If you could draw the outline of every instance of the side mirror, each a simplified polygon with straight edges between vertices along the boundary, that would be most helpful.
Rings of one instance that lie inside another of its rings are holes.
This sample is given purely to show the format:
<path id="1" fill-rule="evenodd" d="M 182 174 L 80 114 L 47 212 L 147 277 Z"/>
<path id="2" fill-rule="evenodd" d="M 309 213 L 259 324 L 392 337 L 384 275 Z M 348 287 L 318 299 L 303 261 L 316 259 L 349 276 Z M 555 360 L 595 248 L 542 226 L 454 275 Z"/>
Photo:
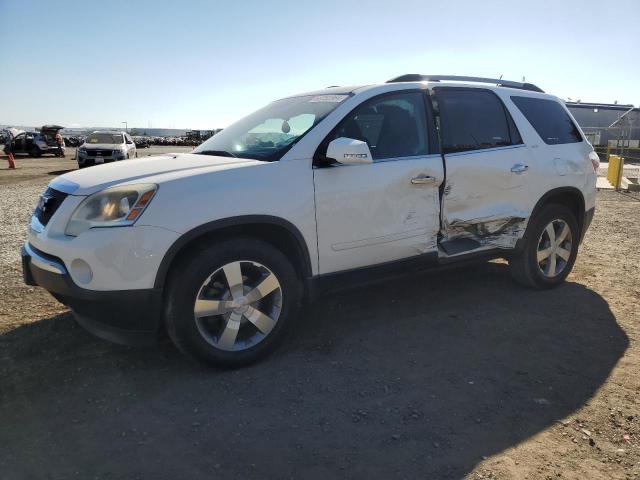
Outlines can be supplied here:
<path id="1" fill-rule="evenodd" d="M 354 139 L 344 137 L 340 137 L 332 141 L 328 144 L 326 157 L 342 164 L 350 165 L 365 164 L 369 164 L 373 162 L 370 150 L 366 142 Z"/>

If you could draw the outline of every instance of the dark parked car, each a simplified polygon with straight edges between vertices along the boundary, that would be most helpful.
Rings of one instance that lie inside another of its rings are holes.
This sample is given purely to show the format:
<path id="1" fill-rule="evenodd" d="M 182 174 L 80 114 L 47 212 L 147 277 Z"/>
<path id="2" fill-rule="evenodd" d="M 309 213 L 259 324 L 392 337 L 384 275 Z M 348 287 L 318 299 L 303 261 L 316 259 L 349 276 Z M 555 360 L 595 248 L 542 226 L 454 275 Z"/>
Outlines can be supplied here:
<path id="1" fill-rule="evenodd" d="M 28 132 L 14 129 L 10 129 L 12 137 L 12 152 L 15 154 L 26 154 L 33 157 L 39 157 L 44 154 L 51 154 L 58 155 L 58 147 L 55 136 L 64 127 L 56 125 L 46 125 L 41 128 L 39 132 Z M 64 153 L 64 146 L 62 148 Z"/>

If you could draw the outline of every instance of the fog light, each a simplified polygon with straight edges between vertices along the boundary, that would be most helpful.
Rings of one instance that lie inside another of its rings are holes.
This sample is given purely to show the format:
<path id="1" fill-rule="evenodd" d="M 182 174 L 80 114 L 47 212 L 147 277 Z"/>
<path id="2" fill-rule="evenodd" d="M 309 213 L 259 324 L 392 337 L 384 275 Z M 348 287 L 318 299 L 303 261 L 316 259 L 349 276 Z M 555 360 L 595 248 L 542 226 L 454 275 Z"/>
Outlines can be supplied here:
<path id="1" fill-rule="evenodd" d="M 93 274 L 91 268 L 88 263 L 80 259 L 76 259 L 71 262 L 71 266 L 70 270 L 73 278 L 76 282 L 83 284 L 88 284 L 92 279 Z"/>

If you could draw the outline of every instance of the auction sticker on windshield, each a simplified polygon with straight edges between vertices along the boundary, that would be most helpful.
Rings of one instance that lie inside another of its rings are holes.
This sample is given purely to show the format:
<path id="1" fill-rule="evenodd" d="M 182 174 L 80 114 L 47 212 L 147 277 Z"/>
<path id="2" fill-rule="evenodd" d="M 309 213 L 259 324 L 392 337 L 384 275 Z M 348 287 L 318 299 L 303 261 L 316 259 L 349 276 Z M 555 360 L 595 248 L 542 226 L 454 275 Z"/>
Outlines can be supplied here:
<path id="1" fill-rule="evenodd" d="M 309 100 L 310 103 L 318 103 L 322 102 L 331 103 L 337 103 L 341 102 L 347 98 L 348 98 L 348 95 L 320 95 L 314 97 Z"/>

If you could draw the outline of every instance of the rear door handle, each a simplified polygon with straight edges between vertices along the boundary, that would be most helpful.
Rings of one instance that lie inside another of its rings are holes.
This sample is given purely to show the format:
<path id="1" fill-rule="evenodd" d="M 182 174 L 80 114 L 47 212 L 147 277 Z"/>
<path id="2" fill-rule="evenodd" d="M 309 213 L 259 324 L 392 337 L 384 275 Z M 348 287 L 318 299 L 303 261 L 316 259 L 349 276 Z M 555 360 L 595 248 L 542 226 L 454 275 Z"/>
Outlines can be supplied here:
<path id="1" fill-rule="evenodd" d="M 513 165 L 511 168 L 511 172 L 514 173 L 519 174 L 523 173 L 527 171 L 529 167 L 527 165 L 521 164 L 518 163 L 518 164 Z"/>
<path id="2" fill-rule="evenodd" d="M 432 184 L 436 182 L 436 178 L 435 177 L 424 174 L 419 174 L 421 175 L 416 176 L 411 179 L 411 183 L 415 185 L 427 185 Z"/>

